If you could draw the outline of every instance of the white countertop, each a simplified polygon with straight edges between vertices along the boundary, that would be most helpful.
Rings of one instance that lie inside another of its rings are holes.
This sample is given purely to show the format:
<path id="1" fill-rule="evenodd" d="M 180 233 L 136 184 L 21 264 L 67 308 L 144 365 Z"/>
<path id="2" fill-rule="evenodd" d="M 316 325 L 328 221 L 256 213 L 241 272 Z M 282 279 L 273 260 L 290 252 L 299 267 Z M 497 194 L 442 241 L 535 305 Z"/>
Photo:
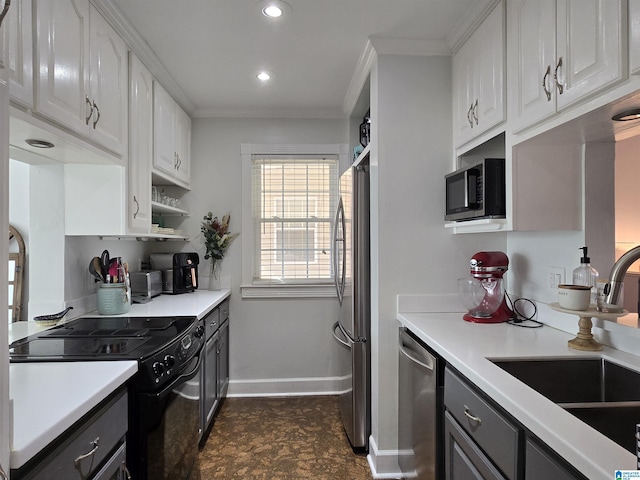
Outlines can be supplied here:
<path id="1" fill-rule="evenodd" d="M 492 363 L 487 359 L 529 357 L 573 357 L 602 356 L 635 370 L 640 370 L 640 358 L 605 346 L 603 352 L 582 352 L 568 348 L 567 341 L 576 336 L 546 326 L 537 329 L 521 328 L 505 324 L 477 324 L 464 321 L 461 313 L 399 313 L 398 320 L 438 353 L 452 366 L 458 370 L 526 427 L 588 478 L 608 480 L 614 477 L 614 470 L 633 470 L 637 468 L 635 456 Z"/>
<path id="2" fill-rule="evenodd" d="M 137 372 L 137 361 L 104 361 L 97 362 L 10 363 L 10 396 L 12 404 L 12 440 L 10 456 L 10 469 L 18 469 L 124 383 Z"/>
<path id="3" fill-rule="evenodd" d="M 196 316 L 200 319 L 230 295 L 230 289 L 223 289 L 219 291 L 197 290 L 193 292 L 174 295 L 161 294 L 145 304 L 134 303 L 126 314 L 118 315 L 119 316 L 133 316 L 137 317 L 150 316 Z M 97 311 L 87 315 L 95 316 Z"/>
<path id="4" fill-rule="evenodd" d="M 126 314 L 112 316 L 152 317 L 157 316 L 196 316 L 201 319 L 224 300 L 229 297 L 231 292 L 228 288 L 218 291 L 198 290 L 192 293 L 173 295 L 161 294 L 145 304 L 134 303 Z M 28 322 L 16 322 L 9 324 L 8 337 L 9 344 L 14 341 L 50 328 L 52 326 L 42 326 L 33 320 Z M 86 316 L 99 316 L 98 311 L 86 313 Z"/>

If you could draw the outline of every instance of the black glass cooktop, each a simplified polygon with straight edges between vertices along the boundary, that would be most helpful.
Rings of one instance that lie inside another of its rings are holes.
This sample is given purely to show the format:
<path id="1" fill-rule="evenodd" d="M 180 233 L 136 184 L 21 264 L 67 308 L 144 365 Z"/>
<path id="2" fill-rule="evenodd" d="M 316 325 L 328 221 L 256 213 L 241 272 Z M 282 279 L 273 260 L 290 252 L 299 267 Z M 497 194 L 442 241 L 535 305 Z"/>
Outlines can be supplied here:
<path id="1" fill-rule="evenodd" d="M 92 317 L 77 319 L 14 342 L 9 346 L 10 358 L 12 362 L 29 361 L 99 359 L 142 359 L 157 352 L 193 325 L 196 319 L 192 317 Z"/>

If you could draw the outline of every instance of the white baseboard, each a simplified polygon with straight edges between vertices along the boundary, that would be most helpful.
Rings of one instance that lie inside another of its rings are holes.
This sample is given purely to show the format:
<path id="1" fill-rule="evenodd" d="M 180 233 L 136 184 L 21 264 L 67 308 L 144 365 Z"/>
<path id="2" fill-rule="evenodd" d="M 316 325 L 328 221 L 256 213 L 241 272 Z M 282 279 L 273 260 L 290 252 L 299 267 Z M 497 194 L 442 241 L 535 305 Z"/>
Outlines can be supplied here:
<path id="1" fill-rule="evenodd" d="M 369 436 L 369 454 L 366 456 L 374 479 L 398 479 L 402 478 L 398 462 L 398 450 L 379 450 L 373 436 Z"/>
<path id="2" fill-rule="evenodd" d="M 337 395 L 347 390 L 350 386 L 351 376 L 343 377 L 325 377 L 307 378 L 263 379 L 235 380 L 231 379 L 229 384 L 228 397 L 258 397 L 281 396 L 329 395 Z"/>

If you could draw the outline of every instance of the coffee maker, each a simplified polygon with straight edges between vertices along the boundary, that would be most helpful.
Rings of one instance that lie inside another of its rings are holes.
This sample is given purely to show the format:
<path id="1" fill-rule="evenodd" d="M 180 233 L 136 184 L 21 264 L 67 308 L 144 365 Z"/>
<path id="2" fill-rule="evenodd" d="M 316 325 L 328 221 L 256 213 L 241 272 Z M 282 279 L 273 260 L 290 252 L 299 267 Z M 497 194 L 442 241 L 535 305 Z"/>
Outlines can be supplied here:
<path id="1" fill-rule="evenodd" d="M 170 253 L 150 254 L 150 260 L 152 268 L 162 272 L 162 293 L 177 294 L 192 292 L 198 288 L 198 271 L 199 257 L 197 253 L 181 253 Z"/>
<path id="2" fill-rule="evenodd" d="M 464 306 L 469 310 L 462 318 L 467 321 L 479 323 L 499 323 L 504 322 L 515 316 L 513 311 L 507 306 L 503 282 L 503 275 L 508 269 L 509 260 L 505 253 L 497 251 L 490 252 L 478 252 L 471 257 L 470 264 L 471 277 L 458 280 L 459 295 Z"/>

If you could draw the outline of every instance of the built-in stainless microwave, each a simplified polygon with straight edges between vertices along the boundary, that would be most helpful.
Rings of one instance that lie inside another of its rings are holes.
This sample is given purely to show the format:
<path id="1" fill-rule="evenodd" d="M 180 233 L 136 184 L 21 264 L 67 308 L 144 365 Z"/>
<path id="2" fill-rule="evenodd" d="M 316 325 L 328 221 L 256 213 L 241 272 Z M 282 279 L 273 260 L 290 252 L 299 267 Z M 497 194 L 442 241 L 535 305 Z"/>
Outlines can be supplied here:
<path id="1" fill-rule="evenodd" d="M 505 159 L 489 158 L 474 166 L 462 168 L 445 176 L 445 221 L 460 221 L 484 218 L 504 218 L 506 214 L 505 201 Z"/>

